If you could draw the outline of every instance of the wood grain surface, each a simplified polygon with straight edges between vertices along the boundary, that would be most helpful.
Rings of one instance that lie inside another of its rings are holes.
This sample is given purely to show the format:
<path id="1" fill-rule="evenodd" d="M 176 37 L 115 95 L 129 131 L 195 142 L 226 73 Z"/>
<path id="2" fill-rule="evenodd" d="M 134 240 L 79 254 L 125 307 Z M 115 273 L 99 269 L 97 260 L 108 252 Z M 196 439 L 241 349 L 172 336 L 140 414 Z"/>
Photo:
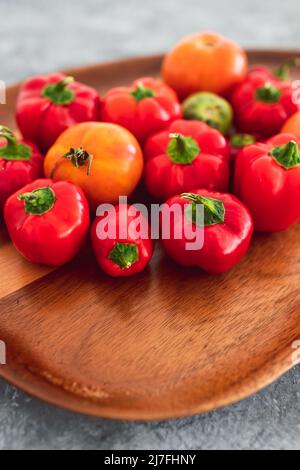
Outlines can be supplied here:
<path id="1" fill-rule="evenodd" d="M 10 243 L 1 220 L 0 239 L 0 337 L 7 344 L 7 366 L 0 366 L 0 375 L 29 393 L 55 404 L 77 411 L 98 416 L 133 419 L 162 419 L 198 413 L 236 401 L 263 387 L 278 377 L 292 366 L 292 342 L 300 338 L 300 296 L 299 283 L 300 263 L 299 224 L 287 232 L 270 236 L 264 235 L 256 236 L 247 257 L 232 272 L 216 277 L 206 275 L 198 270 L 179 267 L 166 257 L 158 244 L 153 261 L 148 269 L 135 277 L 124 279 L 110 279 L 98 270 L 88 245 L 71 264 L 55 271 L 29 264 L 18 255 Z M 97 65 L 68 71 L 78 79 L 96 87 L 102 92 L 113 85 L 125 84 L 140 76 L 158 74 L 161 58 L 157 56 Z M 251 63 L 264 63 L 273 67 L 297 52 L 293 51 L 249 51 Z M 8 91 L 8 104 L 0 107 L 0 123 L 14 127 L 13 109 L 18 86 L 12 86 Z"/>

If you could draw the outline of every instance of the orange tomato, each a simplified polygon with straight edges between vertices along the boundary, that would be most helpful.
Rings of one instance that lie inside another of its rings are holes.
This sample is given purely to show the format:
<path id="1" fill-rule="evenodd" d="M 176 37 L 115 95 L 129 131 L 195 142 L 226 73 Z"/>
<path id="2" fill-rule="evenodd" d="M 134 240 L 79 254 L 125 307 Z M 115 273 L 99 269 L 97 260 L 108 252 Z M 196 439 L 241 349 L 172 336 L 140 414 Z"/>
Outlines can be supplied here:
<path id="1" fill-rule="evenodd" d="M 141 177 L 143 169 L 143 158 L 141 149 L 136 139 L 131 133 L 122 127 L 111 123 L 86 122 L 74 126 L 63 132 L 47 153 L 44 164 L 45 176 L 57 180 L 69 180 L 82 188 L 90 204 L 91 208 L 95 209 L 101 203 L 117 203 L 119 196 L 128 196 L 133 192 Z"/>
<path id="2" fill-rule="evenodd" d="M 282 133 L 289 133 L 294 135 L 299 138 L 300 138 L 300 111 L 298 111 L 289 118 L 284 125 L 281 130 Z"/>
<path id="3" fill-rule="evenodd" d="M 248 66 L 247 58 L 244 50 L 232 41 L 216 33 L 210 32 L 205 32 L 192 35 L 185 38 L 174 47 L 165 57 L 162 68 L 162 75 L 166 83 L 173 88 L 182 99 L 189 95 L 198 91 L 209 91 L 220 94 L 225 92 L 231 88 L 231 87 L 245 78 L 247 72 Z"/>

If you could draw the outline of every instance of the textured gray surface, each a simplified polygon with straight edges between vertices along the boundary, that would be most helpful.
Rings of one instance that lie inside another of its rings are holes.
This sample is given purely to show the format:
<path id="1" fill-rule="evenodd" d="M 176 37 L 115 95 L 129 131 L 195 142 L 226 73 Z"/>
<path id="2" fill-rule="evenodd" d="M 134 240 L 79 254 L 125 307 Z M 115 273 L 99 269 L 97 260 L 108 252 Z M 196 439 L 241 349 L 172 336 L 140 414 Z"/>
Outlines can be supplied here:
<path id="1" fill-rule="evenodd" d="M 245 1 L 201 0 L 46 0 L 0 0 L 1 27 L 0 32 L 0 80 L 11 82 L 39 72 L 126 56 L 164 51 L 185 34 L 205 29 L 216 30 L 233 38 L 245 46 L 300 48 L 300 33 L 299 22 L 300 4 L 292 0 L 249 0 Z M 201 416 L 162 423 L 132 423 L 94 419 L 74 414 L 49 406 L 18 391 L 0 380 L 0 449 L 35 449 L 40 448 L 73 449 L 196 449 L 300 449 L 300 391 L 299 366 L 262 392 L 235 405 Z"/>
<path id="2" fill-rule="evenodd" d="M 165 422 L 141 423 L 114 421 L 85 417 L 53 407 L 31 398 L 0 381 L 0 448 L 21 449 L 131 449 L 291 449 L 300 449 L 300 391 L 299 368 L 295 369 L 260 393 L 232 406 L 200 416 Z"/>

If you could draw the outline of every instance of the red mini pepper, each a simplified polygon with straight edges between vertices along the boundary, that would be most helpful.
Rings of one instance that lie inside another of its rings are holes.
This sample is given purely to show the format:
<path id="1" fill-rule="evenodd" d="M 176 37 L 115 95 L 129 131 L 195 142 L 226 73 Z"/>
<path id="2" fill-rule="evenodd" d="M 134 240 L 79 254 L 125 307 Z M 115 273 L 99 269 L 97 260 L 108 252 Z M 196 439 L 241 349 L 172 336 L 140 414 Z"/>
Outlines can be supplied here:
<path id="1" fill-rule="evenodd" d="M 167 130 L 159 133 L 149 138 L 145 146 L 145 156 L 147 160 L 145 170 L 145 181 L 147 189 L 152 196 L 164 200 L 181 192 L 186 192 L 198 187 L 219 191 L 224 191 L 228 189 L 229 178 L 228 147 L 225 137 L 218 131 L 199 121 L 193 121 L 177 120 L 172 123 Z"/>
<path id="2" fill-rule="evenodd" d="M 8 197 L 22 187 L 38 178 L 42 175 L 43 163 L 43 157 L 35 145 L 30 142 L 24 141 L 18 141 L 14 134 L 9 128 L 0 125 L 0 209 L 1 211 Z"/>
<path id="3" fill-rule="evenodd" d="M 43 264 L 54 267 L 60 266 L 71 260 L 78 252 L 85 238 L 89 228 L 90 219 L 88 203 L 81 189 L 72 183 L 64 181 L 60 182 L 54 182 L 48 179 L 39 179 L 18 191 L 7 200 L 4 210 L 5 221 L 11 238 L 18 251 L 31 262 Z"/>
<path id="4" fill-rule="evenodd" d="M 162 239 L 163 246 L 170 257 L 183 266 L 196 266 L 209 273 L 216 274 L 225 272 L 237 264 L 245 255 L 249 247 L 253 231 L 253 224 L 249 211 L 237 198 L 230 194 L 201 190 L 197 190 L 190 193 L 186 193 L 172 197 L 165 204 L 170 207 L 177 203 L 180 207 L 182 216 L 173 217 L 173 227 L 170 231 L 170 238 Z M 190 233 L 195 232 L 195 241 L 197 236 L 201 238 L 198 232 L 203 230 L 204 240 L 203 246 L 196 249 L 188 249 L 189 244 L 193 243 L 193 239 L 184 235 Z M 203 205 L 204 221 L 197 221 L 197 205 Z M 164 216 L 166 209 L 162 209 L 162 219 Z"/>
<path id="5" fill-rule="evenodd" d="M 170 122 L 180 117 L 182 113 L 178 99 L 174 91 L 160 80 L 147 77 L 134 81 L 132 85 L 128 87 L 119 87 L 111 89 L 106 95 L 102 102 L 102 120 L 120 125 L 126 128 L 135 135 L 140 142 L 144 141 L 146 137 L 167 127 Z"/>
<path id="6" fill-rule="evenodd" d="M 154 248 L 154 243 L 151 237 L 151 231 L 148 222 L 144 216 L 132 206 L 125 204 L 120 204 L 112 208 L 108 215 L 103 215 L 96 217 L 91 230 L 92 243 L 97 261 L 102 270 L 109 275 L 115 277 L 121 277 L 133 275 L 143 270 L 149 263 L 152 257 Z M 107 232 L 107 227 L 112 229 L 111 233 Z"/>
<path id="7" fill-rule="evenodd" d="M 290 57 L 277 68 L 274 72 L 266 66 L 262 65 L 258 65 L 252 68 L 252 72 L 254 72 L 259 75 L 265 80 L 271 80 L 273 79 L 286 81 L 290 81 L 291 78 L 290 73 L 291 68 L 295 67 L 300 65 L 300 57 Z"/>
<path id="8" fill-rule="evenodd" d="M 278 134 L 265 143 L 255 144 L 245 147 L 239 154 L 236 161 L 235 176 L 235 193 L 247 206 L 252 214 L 254 221 L 254 226 L 257 231 L 276 232 L 284 230 L 300 220 L 300 154 L 299 150 L 300 140 L 290 134 Z"/>
<path id="9" fill-rule="evenodd" d="M 39 76 L 27 80 L 22 86 L 17 100 L 16 109 L 16 117 L 19 128 L 24 137 L 33 142 L 44 152 L 48 150 L 64 130 L 78 123 L 88 121 L 95 121 L 99 120 L 100 112 L 100 99 L 96 90 L 79 82 L 75 82 L 73 78 L 60 73 L 54 73 L 49 75 Z"/>
<path id="10" fill-rule="evenodd" d="M 275 76 L 267 69 L 263 67 L 258 67 L 251 71 L 243 82 L 235 87 L 231 99 L 234 110 L 235 122 L 236 126 L 239 131 L 252 134 L 256 134 L 264 139 L 278 133 L 287 119 L 298 110 L 298 105 L 294 102 L 293 97 L 294 91 L 290 82 L 281 79 Z"/>

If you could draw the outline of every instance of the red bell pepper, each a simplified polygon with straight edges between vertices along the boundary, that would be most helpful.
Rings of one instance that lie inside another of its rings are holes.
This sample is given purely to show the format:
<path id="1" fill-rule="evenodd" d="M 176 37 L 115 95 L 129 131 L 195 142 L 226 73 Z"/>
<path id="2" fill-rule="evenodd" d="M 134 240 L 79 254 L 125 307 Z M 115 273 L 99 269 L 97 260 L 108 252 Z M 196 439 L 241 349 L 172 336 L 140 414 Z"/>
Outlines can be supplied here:
<path id="1" fill-rule="evenodd" d="M 235 163 L 237 155 L 243 148 L 256 142 L 257 138 L 253 135 L 240 133 L 242 134 L 233 134 L 229 139 L 230 154 L 230 158 L 232 163 Z"/>
<path id="2" fill-rule="evenodd" d="M 119 87 L 111 89 L 106 95 L 102 102 L 102 120 L 120 125 L 128 129 L 142 143 L 148 136 L 165 128 L 173 120 L 182 116 L 181 107 L 174 91 L 160 80 L 147 77 L 134 81 L 132 85 L 128 87 Z"/>
<path id="3" fill-rule="evenodd" d="M 48 150 L 64 130 L 78 123 L 88 121 L 95 121 L 99 120 L 100 114 L 100 99 L 97 91 L 91 87 L 75 81 L 72 77 L 67 77 L 63 74 L 59 73 L 35 77 L 28 80 L 23 84 L 17 100 L 16 109 L 16 119 L 20 130 L 24 137 L 33 142 L 44 152 Z"/>
<path id="4" fill-rule="evenodd" d="M 255 72 L 256 74 L 261 76 L 263 80 L 268 80 L 277 79 L 285 81 L 289 81 L 291 78 L 290 73 L 290 69 L 300 65 L 300 57 L 290 57 L 283 63 L 274 71 L 267 67 L 262 65 L 259 65 L 252 68 L 252 72 Z"/>
<path id="5" fill-rule="evenodd" d="M 235 193 L 247 206 L 252 214 L 254 221 L 254 226 L 257 231 L 270 232 L 276 232 L 284 230 L 300 220 L 300 147 L 300 140 L 290 134 L 278 134 L 264 143 L 255 144 L 245 147 L 239 154 L 236 161 L 235 174 Z"/>
<path id="6" fill-rule="evenodd" d="M 4 215 L 9 234 L 15 246 L 20 253 L 31 262 L 43 264 L 54 267 L 60 266 L 71 260 L 79 251 L 89 229 L 90 217 L 88 203 L 81 189 L 72 183 L 64 181 L 57 182 L 47 179 L 39 179 L 23 188 L 10 197 L 5 204 Z"/>
<path id="7" fill-rule="evenodd" d="M 43 168 L 43 157 L 35 145 L 30 142 L 24 141 L 18 141 L 11 130 L 5 126 L 0 126 L 0 209 L 1 211 L 8 197 L 22 187 L 40 177 L 41 177 Z"/>
<path id="8" fill-rule="evenodd" d="M 229 178 L 228 147 L 225 137 L 218 131 L 199 121 L 193 121 L 177 120 L 172 123 L 167 130 L 154 135 L 148 139 L 145 148 L 145 156 L 147 160 L 145 168 L 145 181 L 147 189 L 152 196 L 164 200 L 181 192 L 186 192 L 198 188 L 205 188 L 218 191 L 224 191 L 228 189 Z"/>
<path id="9" fill-rule="evenodd" d="M 96 217 L 91 230 L 91 238 L 96 258 L 101 269 L 110 276 L 117 277 L 129 276 L 137 273 L 143 270 L 149 263 L 152 257 L 154 248 L 154 243 L 151 237 L 151 232 L 147 221 L 141 213 L 132 206 L 125 204 L 119 204 L 106 216 L 103 215 Z M 114 227 L 111 234 L 107 232 L 106 227 Z M 139 231 L 142 224 L 144 232 Z"/>
<path id="10" fill-rule="evenodd" d="M 256 134 L 264 139 L 278 133 L 287 119 L 298 110 L 298 106 L 293 100 L 293 95 L 294 91 L 290 82 L 282 80 L 276 77 L 267 69 L 262 67 L 258 67 L 250 72 L 244 81 L 235 87 L 231 97 L 231 102 L 233 106 L 236 126 L 239 131 L 252 134 Z"/>
<path id="11" fill-rule="evenodd" d="M 216 274 L 222 273 L 232 268 L 244 257 L 249 247 L 253 231 L 253 224 L 249 211 L 237 198 L 230 194 L 214 192 L 206 190 L 197 190 L 192 193 L 186 193 L 172 197 L 165 204 L 170 207 L 177 203 L 180 207 L 182 215 L 180 219 L 181 227 L 181 236 L 174 236 L 175 230 L 170 229 L 170 238 L 162 239 L 163 246 L 170 257 L 183 266 L 196 266 L 209 273 Z M 187 249 L 187 245 L 194 241 L 184 235 L 192 232 L 193 228 L 195 232 L 195 241 L 199 231 L 204 231 L 204 245 L 198 249 Z M 197 215 L 197 205 L 203 205 L 204 215 L 204 224 L 198 224 Z M 174 217 L 173 222 L 175 229 L 179 219 Z M 162 219 L 164 216 L 164 209 L 162 209 Z"/>

